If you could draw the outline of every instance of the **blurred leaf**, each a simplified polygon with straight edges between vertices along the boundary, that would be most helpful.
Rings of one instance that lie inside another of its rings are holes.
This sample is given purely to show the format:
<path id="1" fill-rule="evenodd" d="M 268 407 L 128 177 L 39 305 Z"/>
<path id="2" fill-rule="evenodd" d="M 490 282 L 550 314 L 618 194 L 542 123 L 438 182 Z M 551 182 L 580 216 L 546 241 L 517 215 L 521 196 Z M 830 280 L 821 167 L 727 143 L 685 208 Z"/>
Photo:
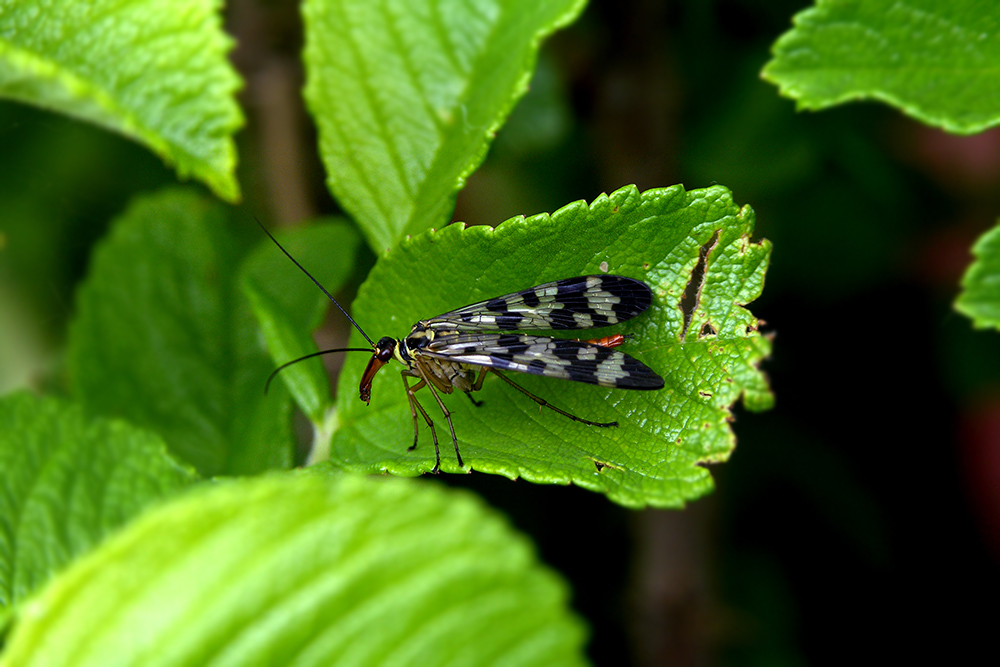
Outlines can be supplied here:
<path id="1" fill-rule="evenodd" d="M 434 1 L 373 3 L 362 0 L 308 1 L 305 6 L 307 83 L 305 95 L 320 131 L 320 144 L 331 191 L 361 227 L 378 255 L 403 238 L 449 222 L 457 190 L 483 159 L 495 133 L 525 90 L 532 74 L 539 44 L 550 33 L 573 20 L 584 6 L 582 0 L 518 0 Z"/>
<path id="2" fill-rule="evenodd" d="M 313 352 L 318 348 L 309 333 L 317 328 L 330 303 L 327 297 L 276 248 L 268 238 L 248 258 L 241 268 L 241 285 L 252 306 L 274 361 L 281 364 Z M 279 240 L 292 256 L 332 293 L 337 291 L 354 269 L 354 260 L 361 240 L 355 229 L 342 222 L 312 226 L 278 235 Z M 316 359 L 288 367 L 278 376 L 287 386 L 306 415 L 315 423 L 323 421 L 325 409 L 331 405 L 329 379 L 320 360 Z"/>
<path id="3" fill-rule="evenodd" d="M 976 0 L 868 0 L 864 1 L 818 0 L 817 5 L 794 16 L 795 28 L 783 35 L 773 47 L 774 58 L 765 66 L 763 77 L 779 86 L 782 94 L 797 100 L 798 109 L 818 110 L 850 100 L 872 98 L 894 105 L 919 121 L 956 133 L 972 134 L 1000 123 L 1000 72 L 995 66 L 1000 57 L 1000 17 L 994 5 Z"/>
<path id="4" fill-rule="evenodd" d="M 4 271 L 0 268 L 0 342 L 0 396 L 29 385 L 45 366 L 47 349 L 38 327 L 27 311 L 19 301 Z M 4 248 L 0 247 L 0 256 L 5 255 Z M 5 242 L 0 239 L 0 246 Z"/>
<path id="5" fill-rule="evenodd" d="M 496 141 L 490 149 L 490 162 L 498 150 L 506 151 L 512 157 L 522 158 L 526 161 L 544 159 L 558 149 L 560 143 L 567 141 L 575 122 L 563 75 L 551 55 L 545 58 L 545 53 L 540 53 L 531 79 L 529 88 L 513 110 L 497 136 Z"/>
<path id="6" fill-rule="evenodd" d="M 109 237 L 95 250 L 88 277 L 78 293 L 76 319 L 71 325 L 68 357 L 72 391 L 91 412 L 122 417 L 162 435 L 174 453 L 194 465 L 203 474 L 252 473 L 291 465 L 293 446 L 288 427 L 291 403 L 283 387 L 266 397 L 262 385 L 273 367 L 249 308 L 236 286 L 238 258 L 234 241 L 226 231 L 222 207 L 188 191 L 171 190 L 139 199 L 114 225 Z"/>
<path id="7" fill-rule="evenodd" d="M 956 309 L 972 319 L 975 328 L 1000 328 L 1000 225 L 982 236 L 975 244 L 973 251 L 976 260 L 968 269 L 962 281 L 963 291 L 955 303 Z"/>
<path id="8" fill-rule="evenodd" d="M 235 146 L 231 137 L 243 122 L 234 95 L 241 82 L 226 57 L 232 41 L 221 31 L 217 0 L 92 0 L 85 3 L 38 0 L 0 1 L 0 96 L 64 113 L 138 140 L 175 166 L 182 177 L 192 175 L 209 185 L 219 197 L 232 201 L 240 199 L 235 174 Z"/>
<path id="9" fill-rule="evenodd" d="M 86 418 L 77 406 L 20 392 L 0 399 L 0 467 L 4 474 L 4 490 L 0 498 L 0 609 L 16 606 L 80 554 L 84 554 L 154 501 L 171 495 L 196 480 L 194 472 L 179 465 L 167 454 L 165 444 L 156 436 L 121 422 Z"/>
<path id="10" fill-rule="evenodd" d="M 581 664 L 582 624 L 569 612 L 563 582 L 538 563 L 528 543 L 485 507 L 466 494 L 414 482 L 299 474 L 228 483 L 190 495 L 150 513 L 56 579 L 41 595 L 26 606 L 6 645 L 5 656 L 10 664 L 37 665 L 271 665 L 375 665 Z"/>
<path id="11" fill-rule="evenodd" d="M 603 271 L 641 279 L 653 287 L 655 302 L 648 312 L 618 328 L 586 331 L 587 339 L 618 331 L 634 337 L 621 348 L 665 377 L 666 388 L 659 391 L 623 391 L 517 374 L 514 381 L 561 408 L 587 419 L 619 422 L 619 428 L 592 428 L 543 409 L 494 377 L 488 380 L 478 396 L 486 403 L 477 409 L 463 397 L 446 397 L 465 462 L 474 470 L 548 483 L 572 483 L 607 494 L 617 502 L 631 506 L 677 506 L 710 490 L 711 475 L 699 464 L 726 460 L 734 445 L 729 407 L 742 394 L 751 409 L 767 408 L 772 398 L 757 365 L 770 351 L 770 342 L 756 332 L 757 320 L 741 306 L 759 296 L 769 255 L 768 242 L 751 243 L 753 211 L 736 206 L 723 186 L 688 193 L 680 186 L 640 193 L 631 185 L 592 203 L 574 202 L 553 214 L 511 219 L 496 228 L 453 226 L 407 240 L 379 261 L 360 291 L 352 312 L 372 337 L 406 335 L 413 323 L 464 305 L 553 280 Z M 411 475 L 430 470 L 435 461 L 430 435 L 422 423 L 418 449 L 408 452 L 414 434 L 411 416 L 398 374 L 391 367 L 376 378 L 370 407 L 357 400 L 357 386 L 367 359 L 360 354 L 346 360 L 337 397 L 342 428 L 335 433 L 330 462 L 353 470 Z M 703 249 L 714 240 L 701 293 L 686 335 L 680 303 Z M 442 447 L 442 468 L 458 472 L 446 424 L 427 392 L 418 395 L 435 418 Z"/>

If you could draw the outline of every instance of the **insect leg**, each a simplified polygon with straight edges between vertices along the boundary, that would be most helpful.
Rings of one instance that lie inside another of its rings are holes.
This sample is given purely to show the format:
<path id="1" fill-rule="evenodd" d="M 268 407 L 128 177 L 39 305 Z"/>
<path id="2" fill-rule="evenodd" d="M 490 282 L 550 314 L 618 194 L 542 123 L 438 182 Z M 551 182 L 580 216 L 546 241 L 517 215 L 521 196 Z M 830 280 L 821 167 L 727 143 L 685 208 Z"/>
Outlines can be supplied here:
<path id="1" fill-rule="evenodd" d="M 452 437 L 457 460 L 460 467 L 465 467 L 459 451 L 458 443 L 450 412 L 445 405 L 434 386 L 428 379 L 423 368 L 417 362 L 414 366 L 440 407 L 447 421 Z M 437 450 L 437 442 L 435 438 L 435 446 Z M 440 460 L 438 455 L 438 467 Z"/>
<path id="2" fill-rule="evenodd" d="M 401 375 L 406 388 L 411 407 L 411 413 L 416 408 L 424 418 L 430 429 L 434 446 L 436 459 L 435 464 L 431 471 L 432 474 L 437 474 L 440 470 L 440 457 L 438 441 L 433 423 L 429 416 L 416 398 L 414 392 L 426 385 L 431 386 L 423 379 L 411 389 L 407 383 L 405 370 Z M 414 444 L 407 451 L 415 449 L 417 442 L 417 424 L 416 415 L 414 412 L 413 416 L 414 420 L 415 434 Z"/>
<path id="3" fill-rule="evenodd" d="M 545 400 L 535 395 L 514 382 L 499 372 L 495 369 L 490 368 L 489 370 L 499 377 L 504 381 L 536 402 L 542 407 L 546 407 L 558 413 L 575 421 L 588 425 L 600 427 L 609 427 L 618 426 L 617 422 L 604 423 L 587 420 L 576 416 L 552 405 Z"/>
<path id="4" fill-rule="evenodd" d="M 476 381 L 473 386 L 472 391 L 477 391 L 481 390 L 484 380 L 486 376 L 490 369 L 486 367 L 482 367 L 480 371 Z"/>
<path id="5" fill-rule="evenodd" d="M 481 388 L 488 369 L 484 367 L 480 369 L 478 377 L 471 390 L 465 393 L 476 407 L 480 407 L 484 402 L 479 401 L 473 397 L 471 392 L 480 390 Z"/>
<path id="6" fill-rule="evenodd" d="M 408 451 L 413 451 L 417 445 L 419 433 L 418 428 L 417 407 L 419 407 L 421 413 L 424 417 L 433 434 L 433 424 L 418 402 L 414 394 L 418 390 L 424 386 L 425 382 L 422 380 L 416 385 L 412 389 L 408 384 L 406 371 L 402 371 L 401 376 L 408 398 L 414 425 L 414 438 L 413 445 L 408 448 Z"/>

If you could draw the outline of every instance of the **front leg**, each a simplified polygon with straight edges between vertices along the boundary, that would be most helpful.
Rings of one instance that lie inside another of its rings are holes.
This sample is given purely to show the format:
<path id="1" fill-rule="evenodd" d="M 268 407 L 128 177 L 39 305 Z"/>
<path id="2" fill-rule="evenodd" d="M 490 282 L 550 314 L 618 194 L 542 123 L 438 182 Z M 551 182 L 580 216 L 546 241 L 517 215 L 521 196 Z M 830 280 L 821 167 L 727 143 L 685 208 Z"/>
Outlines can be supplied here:
<path id="1" fill-rule="evenodd" d="M 434 475 L 440 471 L 440 461 L 439 446 L 435 428 L 433 423 L 429 416 L 416 398 L 415 392 L 426 385 L 425 380 L 421 379 L 418 383 L 411 388 L 407 382 L 408 372 L 404 370 L 401 373 L 401 378 L 403 382 L 409 402 L 414 426 L 414 441 L 407 451 L 412 451 L 416 448 L 418 441 L 418 427 L 417 412 L 418 410 L 425 420 L 431 432 L 435 450 L 436 462 L 431 471 Z"/>
<path id="2" fill-rule="evenodd" d="M 408 377 L 406 370 L 400 372 L 408 400 L 414 427 L 414 439 L 413 443 L 408 449 L 408 451 L 413 451 L 417 445 L 419 432 L 418 427 L 417 411 L 414 405 L 416 401 L 414 393 L 425 385 L 424 381 L 422 380 L 412 388 L 408 384 L 407 377 Z M 430 425 L 429 419 L 428 424 Z M 427 418 L 425 413 L 425 418 Z"/>
<path id="3" fill-rule="evenodd" d="M 457 439 L 450 412 L 442 400 L 427 374 L 427 372 L 419 363 L 415 365 L 415 369 L 427 386 L 432 395 L 437 402 L 448 424 L 452 436 L 454 448 L 459 467 L 465 467 L 459 449 Z M 440 460 L 438 449 L 438 443 L 435 434 L 435 446 L 437 458 L 437 462 L 436 469 L 439 468 Z M 418 406 L 423 412 L 423 409 L 418 402 Z"/>

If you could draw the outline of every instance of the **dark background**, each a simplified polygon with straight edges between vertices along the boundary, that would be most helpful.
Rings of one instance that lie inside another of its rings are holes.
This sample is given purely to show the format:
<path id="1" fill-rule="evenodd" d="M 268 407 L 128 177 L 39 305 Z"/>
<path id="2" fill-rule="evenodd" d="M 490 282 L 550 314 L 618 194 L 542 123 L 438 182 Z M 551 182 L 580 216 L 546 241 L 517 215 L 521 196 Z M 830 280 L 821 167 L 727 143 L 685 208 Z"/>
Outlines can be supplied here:
<path id="1" fill-rule="evenodd" d="M 592 625 L 591 655 L 599 665 L 810 664 L 967 658 L 995 654 L 1000 588 L 1000 357 L 997 332 L 977 332 L 951 306 L 973 242 L 1000 214 L 1000 132 L 961 138 L 930 129 L 879 103 L 859 103 L 802 115 L 759 76 L 771 46 L 805 2 L 659 2 L 593 2 L 581 19 L 545 44 L 534 84 L 457 200 L 456 220 L 495 224 L 511 216 L 547 211 L 633 183 L 644 189 L 682 183 L 690 189 L 721 183 L 757 212 L 757 234 L 774 243 L 764 296 L 750 307 L 774 337 L 774 355 L 764 366 L 777 397 L 776 409 L 760 415 L 734 409 L 738 446 L 729 463 L 713 466 L 718 491 L 681 511 L 628 511 L 578 488 L 545 487 L 483 475 L 443 476 L 444 482 L 474 488 L 536 540 L 542 557 L 572 581 L 574 604 Z M 24 384 L 61 391 L 61 349 L 76 283 L 85 272 L 91 246 L 134 194 L 176 182 L 155 156 L 123 139 L 63 118 L 6 102 L 0 104 L 0 243 L 13 236 L 31 252 L 0 253 L 0 391 Z M 232 57 L 248 83 L 241 97 L 249 122 L 239 137 L 245 208 L 279 225 L 338 210 L 325 189 L 312 126 L 299 98 L 301 28 L 293 3 L 239 0 L 228 9 L 227 24 L 241 44 Z"/>

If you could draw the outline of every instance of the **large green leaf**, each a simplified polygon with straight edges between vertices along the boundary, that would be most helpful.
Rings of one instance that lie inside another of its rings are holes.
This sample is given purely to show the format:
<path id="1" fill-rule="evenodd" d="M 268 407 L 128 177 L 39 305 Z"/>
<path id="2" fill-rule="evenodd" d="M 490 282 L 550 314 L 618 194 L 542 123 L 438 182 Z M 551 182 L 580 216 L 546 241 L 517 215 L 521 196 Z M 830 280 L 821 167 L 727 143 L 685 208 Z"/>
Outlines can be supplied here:
<path id="1" fill-rule="evenodd" d="M 241 269 L 241 285 L 252 306 L 272 356 L 276 363 L 285 363 L 316 351 L 310 332 L 317 328 L 330 303 L 328 299 L 268 238 L 247 259 Z M 314 226 L 279 235 L 279 243 L 329 291 L 335 292 L 349 276 L 354 266 L 354 260 L 361 239 L 354 228 L 342 222 Z M 317 359 L 293 365 L 282 371 L 280 376 L 313 424 L 323 423 L 325 409 L 329 407 L 329 380 L 321 362 Z"/>
<path id="2" fill-rule="evenodd" d="M 57 666 L 188 665 L 565 665 L 582 664 L 582 625 L 568 610 L 563 582 L 538 563 L 528 543 L 470 495 L 412 481 L 298 474 L 221 484 L 179 500 L 150 513 L 57 578 L 42 594 L 26 605 L 6 644 L 4 664 Z"/>
<path id="3" fill-rule="evenodd" d="M 957 133 L 973 134 L 1000 122 L 1000 70 L 995 66 L 1000 59 L 1000 16 L 995 3 L 978 0 L 819 0 L 816 6 L 795 16 L 795 27 L 774 44 L 774 57 L 763 70 L 763 77 L 779 85 L 782 94 L 797 100 L 799 109 L 820 109 L 855 99 L 874 98 L 896 106 L 918 120 Z"/>
<path id="4" fill-rule="evenodd" d="M 78 407 L 52 399 L 43 399 L 27 394 L 13 394 L 0 399 L 0 468 L 3 472 L 3 492 L 0 496 L 0 611 L 16 606 L 74 559 L 87 552 L 149 504 L 177 492 L 197 479 L 191 470 L 180 466 L 167 454 L 164 442 L 154 435 L 118 421 L 86 418 Z"/>
<path id="5" fill-rule="evenodd" d="M 533 71 L 539 43 L 545 36 L 574 19 L 584 5 L 583 0 L 418 0 L 402 2 L 397 0 L 309 0 L 305 5 L 307 86 L 304 94 L 320 130 L 320 145 L 331 191 L 362 228 L 370 244 L 380 253 L 406 237 L 449 222 L 456 191 L 482 160 L 495 133 L 525 90 Z"/>
<path id="6" fill-rule="evenodd" d="M 652 287 L 656 300 L 648 312 L 617 329 L 634 337 L 622 348 L 665 376 L 666 388 L 654 392 L 614 390 L 519 374 L 514 379 L 531 391 L 573 414 L 595 421 L 618 421 L 619 428 L 592 428 L 543 409 L 496 378 L 488 378 L 479 396 L 486 404 L 477 408 L 462 396 L 446 397 L 466 465 L 475 470 L 549 483 L 573 483 L 608 494 L 613 500 L 632 506 L 676 506 L 711 489 L 711 476 L 701 464 L 725 460 L 734 447 L 730 406 L 742 393 L 749 408 L 768 408 L 772 397 L 756 365 L 770 350 L 769 340 L 757 333 L 757 319 L 741 306 L 759 296 L 769 255 L 768 242 L 752 243 L 753 212 L 735 205 L 728 190 L 721 187 L 689 192 L 677 187 L 641 193 L 629 186 L 592 203 L 572 203 L 554 214 L 512 219 L 494 228 L 457 225 L 406 240 L 380 260 L 359 293 L 352 312 L 372 338 L 406 335 L 413 323 L 466 304 L 553 280 L 603 271 L 642 279 Z M 370 407 L 358 401 L 358 383 L 368 355 L 357 354 L 346 362 L 338 389 L 339 425 L 331 450 L 332 464 L 359 471 L 413 475 L 430 470 L 435 461 L 430 435 L 422 422 L 419 448 L 409 453 L 414 427 L 396 365 L 376 377 Z M 446 422 L 426 389 L 417 394 L 437 423 L 444 471 L 458 471 Z M 680 301 L 689 292 L 691 318 L 687 329 Z M 696 271 L 701 254 L 708 249 L 706 271 Z M 701 289 L 689 284 L 693 275 L 704 277 Z M 608 330 L 593 330 L 584 337 L 598 337 Z M 357 335 L 351 344 L 365 345 Z"/>
<path id="7" fill-rule="evenodd" d="M 218 14 L 219 0 L 90 0 L 86 2 L 39 0 L 0 0 L 0 96 L 78 117 L 141 142 L 177 168 L 180 176 L 192 175 L 209 185 L 219 196 L 232 201 L 240 197 L 234 172 L 236 153 L 232 137 L 243 121 L 234 96 L 241 82 L 225 56 L 232 42 L 222 31 Z"/>
<path id="8" fill-rule="evenodd" d="M 293 445 L 288 428 L 291 404 L 283 385 L 266 397 L 262 385 L 273 367 L 249 307 L 236 285 L 239 256 L 233 238 L 227 233 L 223 207 L 188 191 L 170 191 L 138 199 L 114 225 L 109 237 L 94 252 L 89 275 L 78 295 L 78 314 L 70 329 L 69 357 L 72 391 L 94 413 L 119 416 L 161 434 L 175 454 L 196 466 L 203 474 L 248 473 L 291 465 Z"/>
<path id="9" fill-rule="evenodd" d="M 1000 225 L 985 234 L 978 240 L 973 249 L 976 260 L 968 269 L 962 281 L 963 291 L 955 303 L 956 309 L 970 317 L 977 328 L 1000 328 Z"/>

